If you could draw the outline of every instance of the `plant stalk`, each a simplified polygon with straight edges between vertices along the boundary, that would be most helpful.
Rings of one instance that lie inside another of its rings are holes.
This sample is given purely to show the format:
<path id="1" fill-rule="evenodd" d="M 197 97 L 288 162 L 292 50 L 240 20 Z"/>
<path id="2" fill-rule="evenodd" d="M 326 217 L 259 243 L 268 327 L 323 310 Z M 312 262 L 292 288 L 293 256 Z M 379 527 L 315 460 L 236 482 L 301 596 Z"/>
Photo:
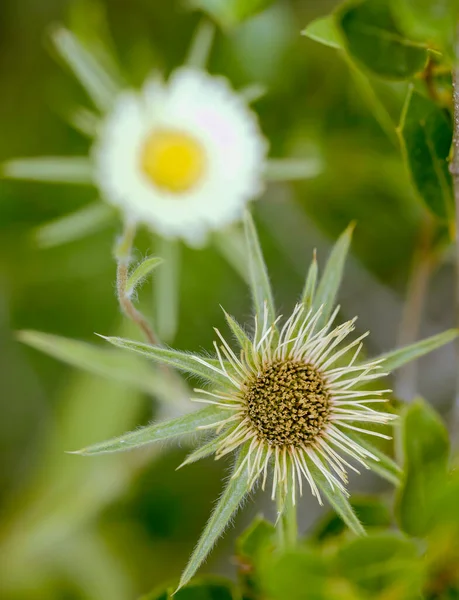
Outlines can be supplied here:
<path id="1" fill-rule="evenodd" d="M 285 490 L 282 481 L 279 485 L 277 496 L 277 502 L 278 518 L 276 524 L 279 548 L 285 550 L 294 547 L 297 542 L 298 533 L 297 518 L 297 508 L 292 491 L 293 478 L 292 473 L 292 466 L 288 466 L 287 471 L 288 484 Z"/>
<path id="2" fill-rule="evenodd" d="M 459 25 L 456 36 L 455 61 L 452 74 L 453 92 L 453 152 L 450 167 L 453 181 L 455 208 L 455 235 L 456 263 L 455 307 L 456 326 L 459 326 Z M 457 378 L 455 396 L 452 412 L 452 417 L 451 422 L 453 443 L 457 446 L 459 435 L 459 342 L 456 342 L 456 355 L 457 359 L 456 364 Z"/>

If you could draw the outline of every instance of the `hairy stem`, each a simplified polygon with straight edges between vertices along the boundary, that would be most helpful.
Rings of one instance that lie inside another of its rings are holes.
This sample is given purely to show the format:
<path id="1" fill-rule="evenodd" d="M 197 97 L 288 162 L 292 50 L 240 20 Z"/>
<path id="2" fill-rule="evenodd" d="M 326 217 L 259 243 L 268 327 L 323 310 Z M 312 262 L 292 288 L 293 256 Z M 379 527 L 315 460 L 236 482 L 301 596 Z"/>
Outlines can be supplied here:
<path id="1" fill-rule="evenodd" d="M 453 153 L 450 168 L 453 180 L 455 207 L 456 257 L 456 274 L 455 297 L 455 303 L 456 325 L 459 326 L 459 26 L 456 38 L 456 43 L 455 62 L 452 75 L 453 83 Z M 453 440 L 457 445 L 459 436 L 459 368 L 457 368 L 457 377 L 455 398 L 452 413 L 452 424 Z M 456 342 L 457 363 L 455 367 L 459 367 L 459 342 Z"/>
<path id="2" fill-rule="evenodd" d="M 428 215 L 422 225 L 417 246 L 414 254 L 410 279 L 409 279 L 406 297 L 404 305 L 402 319 L 400 324 L 397 345 L 402 346 L 410 345 L 418 339 L 429 282 L 435 262 L 432 250 L 432 246 L 434 230 L 434 223 Z M 417 393 L 417 363 L 412 363 L 400 370 L 395 382 L 396 395 L 410 402 Z"/>
<path id="3" fill-rule="evenodd" d="M 277 494 L 277 500 L 278 518 L 276 525 L 278 536 L 278 542 L 279 548 L 284 549 L 290 548 L 296 546 L 298 534 L 297 521 L 297 509 L 292 492 L 292 485 L 293 481 L 292 472 L 292 466 L 288 466 L 288 481 L 287 490 L 285 490 L 281 482 Z"/>
<path id="4" fill-rule="evenodd" d="M 126 223 L 123 233 L 117 244 L 115 251 L 115 255 L 117 262 L 117 290 L 118 300 L 123 313 L 141 329 L 150 344 L 154 345 L 158 345 L 158 340 L 152 328 L 142 313 L 135 308 L 129 295 L 126 290 L 129 271 L 129 267 L 131 260 L 131 253 L 136 231 L 136 227 L 131 223 Z"/>

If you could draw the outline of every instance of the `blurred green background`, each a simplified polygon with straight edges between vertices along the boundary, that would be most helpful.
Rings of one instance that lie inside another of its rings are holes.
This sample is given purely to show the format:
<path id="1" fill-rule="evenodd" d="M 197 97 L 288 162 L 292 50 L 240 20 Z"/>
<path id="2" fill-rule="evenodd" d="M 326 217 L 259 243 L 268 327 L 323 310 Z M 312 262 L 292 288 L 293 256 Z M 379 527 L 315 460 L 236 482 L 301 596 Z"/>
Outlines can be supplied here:
<path id="1" fill-rule="evenodd" d="M 146 423 L 157 413 L 156 400 L 146 393 L 101 376 L 82 372 L 16 342 L 16 330 L 34 329 L 103 345 L 93 333 L 137 335 L 121 319 L 115 295 L 112 248 L 117 226 L 56 248 L 38 249 L 32 234 L 36 227 L 91 202 L 97 192 L 82 187 L 0 181 L 0 403 L 0 596 L 6 599 L 121 600 L 135 597 L 178 576 L 219 492 L 226 465 L 207 460 L 175 472 L 187 449 L 170 446 L 156 450 L 89 459 L 63 453 Z M 236 88 L 255 82 L 267 85 L 268 93 L 254 105 L 274 157 L 312 153 L 321 156 L 324 171 L 315 179 L 291 184 L 273 184 L 254 208 L 279 307 L 287 312 L 296 300 L 312 250 L 316 247 L 322 265 L 331 243 L 352 219 L 358 222 L 341 300 L 343 316 L 359 315 L 359 330 L 373 330 L 368 347 L 373 353 L 387 350 L 414 331 L 401 323 L 413 261 L 417 258 L 428 218 L 413 191 L 398 149 L 374 118 L 371 106 L 338 52 L 300 36 L 300 31 L 314 18 L 329 11 L 332 1 L 280 0 L 228 32 L 218 31 L 209 71 L 228 75 Z M 201 14 L 176 0 L 106 0 L 102 5 L 88 0 L 1 0 L 0 17 L 0 161 L 19 156 L 85 154 L 89 142 L 68 125 L 64 116 L 78 104 L 90 105 L 77 83 L 54 59 L 46 33 L 53 24 L 63 22 L 86 35 L 109 36 L 128 80 L 137 86 L 153 67 L 168 72 L 181 63 Z M 181 249 L 180 325 L 174 345 L 182 349 L 211 351 L 214 326 L 225 329 L 219 304 L 243 322 L 251 316 L 248 288 L 213 246 L 200 250 Z M 417 373 L 405 371 L 394 384 L 400 396 L 412 396 L 414 386 L 442 409 L 447 409 L 454 383 L 453 349 L 448 347 L 435 353 Z M 414 326 L 415 337 L 440 331 L 452 325 L 452 269 L 447 252 L 430 280 L 421 327 Z M 373 82 L 395 124 L 400 116 L 406 85 Z M 231 572 L 232 530 L 219 544 L 205 569 L 221 573 Z M 259 494 L 235 524 L 240 528 L 259 510 L 271 515 L 268 501 Z M 316 520 L 319 509 L 306 497 L 301 508 L 303 531 Z M 144 231 L 138 239 L 138 258 L 152 251 L 155 241 Z M 140 296 L 144 311 L 153 315 L 152 291 L 145 285 Z M 368 490 L 381 483 L 361 478 L 353 482 L 358 490 Z"/>

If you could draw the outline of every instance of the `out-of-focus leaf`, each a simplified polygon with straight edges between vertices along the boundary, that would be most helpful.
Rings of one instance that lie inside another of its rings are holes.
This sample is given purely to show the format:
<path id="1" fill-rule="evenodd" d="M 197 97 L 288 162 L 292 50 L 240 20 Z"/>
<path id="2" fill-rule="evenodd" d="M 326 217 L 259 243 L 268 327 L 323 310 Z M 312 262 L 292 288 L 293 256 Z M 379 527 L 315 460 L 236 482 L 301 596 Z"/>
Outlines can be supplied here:
<path id="1" fill-rule="evenodd" d="M 241 503 L 246 494 L 250 491 L 248 477 L 247 464 L 237 476 L 230 479 L 211 516 L 180 579 L 179 589 L 186 585 L 196 572 L 209 553 L 211 549 L 226 527 Z M 234 467 L 233 473 L 235 473 L 243 463 L 247 456 L 249 449 L 249 445 L 245 444 L 240 451 Z"/>
<path id="2" fill-rule="evenodd" d="M 259 335 L 262 329 L 265 307 L 266 306 L 268 313 L 268 324 L 274 323 L 276 316 L 272 292 L 267 269 L 263 256 L 255 226 L 250 213 L 246 210 L 244 222 L 250 277 L 250 286 L 259 329 Z"/>
<path id="3" fill-rule="evenodd" d="M 175 336 L 177 330 L 180 292 L 179 288 L 180 282 L 180 247 L 177 241 L 159 237 L 157 244 L 157 255 L 161 257 L 165 264 L 158 272 L 155 277 L 153 283 L 155 307 L 155 323 L 160 339 L 170 343 Z"/>
<path id="4" fill-rule="evenodd" d="M 115 80 L 112 74 L 102 66 L 94 54 L 84 47 L 76 36 L 68 30 L 60 27 L 51 32 L 51 38 L 57 51 L 73 72 L 92 99 L 95 105 L 102 111 L 109 110 L 112 106 L 114 100 L 122 88 L 120 82 Z"/>
<path id="5" fill-rule="evenodd" d="M 302 32 L 303 35 L 327 46 L 335 48 L 342 48 L 342 43 L 340 37 L 340 33 L 334 18 L 330 14 L 330 16 L 318 18 L 307 25 L 307 26 Z"/>
<path id="6" fill-rule="evenodd" d="M 421 573 L 421 564 L 415 543 L 394 533 L 385 532 L 373 534 L 365 538 L 361 538 L 350 542 L 339 550 L 336 561 L 336 565 L 342 576 L 349 579 L 365 592 L 372 594 L 378 594 L 385 590 L 387 597 L 405 598 L 409 599 L 420 597 Z M 401 585 L 405 595 L 389 596 L 389 590 L 393 588 L 399 595 Z"/>
<path id="7" fill-rule="evenodd" d="M 353 497 L 351 500 L 351 505 L 354 510 L 365 527 L 389 527 L 392 521 L 392 517 L 387 505 L 378 498 L 370 497 L 366 498 Z M 313 534 L 314 539 L 321 541 L 339 535 L 347 530 L 346 526 L 342 519 L 335 513 L 331 512 L 324 519 L 320 521 Z"/>
<path id="8" fill-rule="evenodd" d="M 210 406 L 195 412 L 184 415 L 168 421 L 153 424 L 111 439 L 98 443 L 92 445 L 77 451 L 73 454 L 90 455 L 118 452 L 140 447 L 152 443 L 172 438 L 183 435 L 197 432 L 199 427 L 211 424 L 221 419 L 224 412 L 222 409 L 216 406 Z"/>
<path id="9" fill-rule="evenodd" d="M 221 25 L 226 28 L 232 27 L 244 20 L 262 11 L 271 4 L 274 0 L 189 0 L 189 4 L 193 7 L 201 10 L 207 13 Z"/>
<path id="10" fill-rule="evenodd" d="M 296 158 L 274 159 L 268 159 L 266 167 L 266 179 L 269 181 L 286 181 L 303 180 L 313 178 L 320 174 L 323 170 L 323 163 L 317 156 L 310 158 Z"/>
<path id="11" fill-rule="evenodd" d="M 397 27 L 386 0 L 357 0 L 346 4 L 337 14 L 338 22 L 342 30 L 346 47 L 350 54 L 361 64 L 377 75 L 390 79 L 408 79 L 423 69 L 427 59 L 427 53 L 425 47 L 418 43 L 408 40 Z"/>
<path id="12" fill-rule="evenodd" d="M 333 247 L 327 262 L 322 276 L 319 282 L 312 307 L 315 312 L 323 305 L 322 313 L 317 324 L 317 329 L 325 324 L 333 311 L 335 301 L 342 279 L 345 264 L 355 225 L 351 224 L 341 235 Z"/>
<path id="13" fill-rule="evenodd" d="M 132 294 L 136 288 L 138 286 L 145 280 L 154 269 L 163 263 L 163 259 L 161 257 L 151 256 L 153 257 L 148 257 L 139 264 L 133 271 L 129 276 L 127 282 L 126 286 L 126 290 L 127 294 Z"/>
<path id="14" fill-rule="evenodd" d="M 374 455 L 379 460 L 375 460 L 367 456 L 365 460 L 372 470 L 391 483 L 396 486 L 400 484 L 402 473 L 402 469 L 389 457 L 377 447 L 367 440 L 365 436 L 359 435 L 353 432 L 348 431 L 347 436 L 366 449 Z"/>
<path id="15" fill-rule="evenodd" d="M 365 530 L 359 519 L 353 509 L 347 496 L 340 490 L 336 486 L 332 489 L 331 485 L 317 467 L 311 464 L 309 466 L 313 478 L 319 489 L 327 499 L 330 504 L 346 525 L 350 528 L 352 532 L 358 536 L 362 536 L 366 534 Z"/>
<path id="16" fill-rule="evenodd" d="M 168 387 L 167 382 L 150 367 L 147 362 L 122 352 L 100 347 L 84 342 L 41 332 L 28 330 L 18 332 L 17 336 L 19 340 L 55 358 L 73 366 L 127 385 L 136 390 L 150 394 L 163 390 Z"/>
<path id="17" fill-rule="evenodd" d="M 186 58 L 185 62 L 188 66 L 205 70 L 208 62 L 215 34 L 215 25 L 206 19 L 203 19 L 194 32 L 187 58 Z"/>
<path id="18" fill-rule="evenodd" d="M 405 347 L 391 351 L 380 356 L 377 358 L 385 360 L 382 364 L 385 371 L 391 372 L 410 362 L 415 360 L 428 353 L 454 340 L 459 335 L 459 330 L 455 329 L 451 329 L 441 333 L 430 337 Z"/>
<path id="19" fill-rule="evenodd" d="M 141 597 L 139 600 L 241 600 L 240 596 L 235 586 L 231 581 L 215 576 L 208 576 L 201 578 L 197 578 L 174 594 L 172 586 L 168 591 L 156 592 Z"/>
<path id="20" fill-rule="evenodd" d="M 448 166 L 448 160 L 453 136 L 452 125 L 445 113 L 437 104 L 410 88 L 403 111 L 399 128 L 400 139 L 403 145 L 406 162 L 414 184 L 419 194 L 431 212 L 441 219 L 453 219 L 454 205 L 451 176 Z"/>
<path id="21" fill-rule="evenodd" d="M 195 376 L 202 377 L 219 385 L 228 386 L 228 380 L 219 367 L 215 365 L 216 361 L 179 351 L 162 348 L 139 342 L 116 337 L 109 337 L 101 336 L 110 343 L 118 347 L 128 349 L 143 355 L 157 362 L 175 367 Z"/>
<path id="22" fill-rule="evenodd" d="M 305 306 L 305 310 L 309 310 L 313 304 L 316 290 L 317 279 L 318 275 L 318 266 L 315 251 L 313 258 L 309 268 L 305 283 L 302 294 L 301 301 Z"/>
<path id="23" fill-rule="evenodd" d="M 110 224 L 114 219 L 115 213 L 109 205 L 99 201 L 98 203 L 89 205 L 74 213 L 61 217 L 38 227 L 34 232 L 34 237 L 37 244 L 43 248 L 48 248 L 57 246 L 74 241 L 101 230 Z"/>
<path id="24" fill-rule="evenodd" d="M 409 534 L 415 536 L 425 535 L 429 530 L 431 523 L 431 502 L 437 485 L 443 481 L 447 473 L 449 454 L 449 440 L 446 428 L 437 413 L 425 402 L 419 399 L 410 405 L 403 416 L 402 425 L 402 439 L 404 459 L 404 480 L 398 496 L 397 507 L 397 513 L 401 528 Z"/>
<path id="25" fill-rule="evenodd" d="M 393 14 L 400 28 L 411 38 L 430 45 L 434 42 L 437 48 L 453 56 L 453 49 L 455 33 L 459 16 L 459 3 L 455 0 L 391 0 L 391 6 Z"/>
<path id="26" fill-rule="evenodd" d="M 256 558 L 260 553 L 265 551 L 268 548 L 273 547 L 276 533 L 276 530 L 273 524 L 267 521 L 263 517 L 259 516 L 253 520 L 251 524 L 238 539 L 236 550 L 238 557 L 245 560 Z"/>
<path id="27" fill-rule="evenodd" d="M 317 600 L 325 600 L 333 597 L 326 594 L 327 580 L 329 576 L 327 565 L 319 554 L 314 553 L 306 548 L 300 548 L 296 550 L 290 550 L 280 555 L 278 554 L 268 555 L 261 565 L 259 580 L 264 593 L 262 597 L 267 597 L 271 600 Z"/>
<path id="28" fill-rule="evenodd" d="M 64 183 L 90 185 L 93 184 L 93 168 L 89 157 L 57 157 L 40 157 L 16 159 L 8 161 L 1 166 L 0 171 L 0 177 L 15 179 L 47 182 L 52 183 Z"/>

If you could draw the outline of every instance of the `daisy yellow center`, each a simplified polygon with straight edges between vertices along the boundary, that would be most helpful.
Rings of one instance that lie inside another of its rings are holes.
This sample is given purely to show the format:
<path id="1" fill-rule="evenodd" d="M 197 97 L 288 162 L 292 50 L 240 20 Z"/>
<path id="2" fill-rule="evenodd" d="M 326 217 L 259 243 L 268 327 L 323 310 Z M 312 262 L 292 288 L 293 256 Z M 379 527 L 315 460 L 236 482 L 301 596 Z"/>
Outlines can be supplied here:
<path id="1" fill-rule="evenodd" d="M 205 173 L 206 165 L 206 159 L 205 152 L 201 144 L 189 134 L 179 131 L 165 129 L 155 131 L 149 135 L 143 147 L 141 157 L 141 165 L 144 172 L 156 186 L 166 191 L 177 194 L 187 192 L 197 185 Z"/>
<path id="2" fill-rule="evenodd" d="M 261 373 L 247 383 L 244 388 L 244 396 L 247 408 L 247 415 L 259 438 L 272 445 L 281 446 L 300 446 L 312 443 L 323 431 L 329 420 L 330 412 L 330 397 L 324 378 L 313 366 L 290 360 L 273 362 L 265 367 Z"/>

